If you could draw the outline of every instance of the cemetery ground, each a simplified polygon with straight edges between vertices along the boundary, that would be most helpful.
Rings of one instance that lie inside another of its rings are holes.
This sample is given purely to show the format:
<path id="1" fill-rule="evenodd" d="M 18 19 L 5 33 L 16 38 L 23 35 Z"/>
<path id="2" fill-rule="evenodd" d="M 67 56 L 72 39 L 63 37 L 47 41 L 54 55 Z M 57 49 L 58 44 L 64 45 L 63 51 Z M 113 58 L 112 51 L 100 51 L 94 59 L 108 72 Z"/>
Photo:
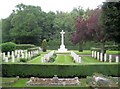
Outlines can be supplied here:
<path id="1" fill-rule="evenodd" d="M 112 74 L 115 78 L 117 77 L 118 69 L 116 69 L 118 64 L 118 63 L 115 62 L 115 58 L 114 56 L 118 55 L 118 51 L 107 51 L 106 54 L 109 55 L 111 54 L 113 58 L 114 61 L 110 63 L 109 62 L 109 61 L 104 62 L 97 59 L 91 56 L 92 52 L 89 50 L 85 50 L 82 52 L 76 51 L 78 50 L 73 50 L 73 52 L 81 57 L 81 63 L 74 62 L 76 61 L 72 59 L 74 58 L 70 55 L 71 51 L 68 51 L 64 53 L 60 53 L 55 50 L 56 57 L 54 61 L 52 62 L 46 62 L 42 63 L 42 57 L 43 57 L 47 54 L 51 52 L 53 50 L 47 50 L 47 52 L 42 52 L 41 50 L 40 55 L 39 55 L 30 60 L 29 60 L 26 62 L 17 62 L 17 57 L 13 63 L 10 59 L 8 62 L 3 62 L 3 66 L 8 69 L 5 70 L 6 73 L 7 71 L 8 71 L 7 75 L 7 77 L 5 74 L 5 73 L 2 75 L 5 75 L 5 77 L 2 78 L 2 86 L 4 87 L 29 87 L 34 89 L 37 87 L 35 86 L 27 86 L 26 84 L 27 80 L 28 82 L 31 76 L 32 77 L 31 75 L 29 76 L 27 76 L 27 72 L 25 75 L 24 73 L 26 72 L 23 70 L 27 70 L 25 71 L 28 72 L 34 76 L 34 71 L 32 70 L 36 70 L 37 72 L 41 70 L 43 72 L 41 72 L 36 76 L 43 77 L 51 77 L 51 78 L 56 74 L 61 77 L 73 77 L 78 76 L 79 78 L 80 84 L 75 86 L 51 86 L 52 87 L 44 86 L 38 86 L 42 89 L 57 89 L 57 87 L 59 87 L 59 89 L 63 89 L 63 88 L 67 89 L 70 88 L 79 89 L 83 87 L 90 88 L 90 85 L 86 82 L 90 79 L 86 78 L 94 73 L 89 71 L 96 71 L 97 73 L 96 69 L 93 68 L 97 67 L 100 74 L 102 70 L 104 75 L 105 74 L 109 75 L 110 72 L 112 77 Z M 18 71 L 16 70 L 24 71 L 22 77 L 20 73 L 16 72 L 14 75 L 14 72 L 12 76 L 12 72 L 14 71 Z M 77 67 L 79 68 L 74 68 L 77 70 L 72 69 L 74 70 L 73 71 L 71 70 L 73 66 L 74 67 L 78 66 Z M 17 74 L 19 75 L 20 74 L 20 77 L 19 79 L 16 78 Z M 16 69 L 11 67 L 13 66 L 12 65 L 16 66 Z M 23 66 L 24 69 L 21 70 L 21 66 Z M 112 68 L 111 69 L 111 72 L 109 69 L 108 67 Z M 30 65 L 34 66 L 33 68 L 31 67 L 30 66 Z M 27 67 L 29 68 L 28 70 L 26 69 Z M 59 68 L 54 68 L 52 67 L 57 67 Z M 106 71 L 107 68 L 109 71 Z M 11 70 L 12 71 L 9 71 L 7 70 Z M 68 67 L 69 65 L 70 67 L 70 68 Z M 62 67 L 63 69 L 63 70 L 61 69 Z M 78 71 L 77 69 L 78 69 L 80 70 Z M 78 73 L 80 72 L 81 70 L 81 73 Z M 88 76 L 85 75 L 89 74 L 88 75 Z M 83 69 L 85 68 L 86 70 Z M 85 66 L 83 67 L 81 66 Z M 4 69 L 2 70 L 4 71 Z M 6 65 L 7 64 L 9 65 Z M 86 66 L 86 69 L 85 67 Z M 41 67 L 43 68 L 40 68 Z M 48 68 L 45 68 L 46 67 Z M 33 69 L 30 69 L 31 68 Z M 44 72 L 46 73 L 43 73 Z M 80 75 L 81 74 L 81 77 Z"/>

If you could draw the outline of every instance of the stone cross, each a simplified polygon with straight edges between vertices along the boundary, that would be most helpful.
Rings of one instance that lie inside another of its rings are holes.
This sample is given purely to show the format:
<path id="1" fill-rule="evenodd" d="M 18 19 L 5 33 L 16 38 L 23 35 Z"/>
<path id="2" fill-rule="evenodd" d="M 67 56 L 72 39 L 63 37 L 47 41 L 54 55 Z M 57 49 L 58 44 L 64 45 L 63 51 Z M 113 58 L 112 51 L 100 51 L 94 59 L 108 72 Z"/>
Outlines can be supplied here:
<path id="1" fill-rule="evenodd" d="M 64 40 L 64 36 L 65 32 L 63 30 L 60 32 L 61 36 L 61 42 L 60 49 L 57 50 L 60 52 L 66 52 L 67 50 L 66 48 L 65 50 Z"/>
<path id="2" fill-rule="evenodd" d="M 65 33 L 62 29 L 62 32 L 60 32 L 61 36 L 61 45 L 64 45 L 64 35 Z"/>

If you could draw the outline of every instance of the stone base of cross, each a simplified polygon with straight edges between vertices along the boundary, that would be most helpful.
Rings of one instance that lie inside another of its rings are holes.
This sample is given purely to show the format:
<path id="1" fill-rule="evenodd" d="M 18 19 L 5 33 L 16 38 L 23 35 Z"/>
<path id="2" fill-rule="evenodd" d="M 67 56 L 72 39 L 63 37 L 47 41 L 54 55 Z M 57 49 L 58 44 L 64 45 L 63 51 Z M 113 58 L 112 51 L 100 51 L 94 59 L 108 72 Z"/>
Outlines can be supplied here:
<path id="1" fill-rule="evenodd" d="M 67 48 L 66 50 L 65 45 L 61 45 L 59 49 L 58 48 L 58 52 L 67 52 Z"/>

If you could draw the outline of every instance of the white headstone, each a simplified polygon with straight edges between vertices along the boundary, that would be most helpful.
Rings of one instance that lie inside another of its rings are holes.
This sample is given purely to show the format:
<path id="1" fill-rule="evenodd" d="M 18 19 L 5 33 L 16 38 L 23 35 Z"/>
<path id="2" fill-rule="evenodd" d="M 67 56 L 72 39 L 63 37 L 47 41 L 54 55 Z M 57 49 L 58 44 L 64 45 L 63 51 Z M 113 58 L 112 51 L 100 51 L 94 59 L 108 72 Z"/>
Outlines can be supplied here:
<path id="1" fill-rule="evenodd" d="M 31 54 L 31 58 L 32 57 L 34 56 L 32 50 L 30 54 Z"/>
<path id="2" fill-rule="evenodd" d="M 17 61 L 20 62 L 20 54 L 18 53 L 17 57 Z"/>
<path id="3" fill-rule="evenodd" d="M 5 62 L 8 62 L 8 57 L 5 57 Z"/>
<path id="4" fill-rule="evenodd" d="M 96 58 L 96 50 L 94 53 L 94 58 Z"/>
<path id="5" fill-rule="evenodd" d="M 23 50 L 20 50 L 22 55 L 23 51 Z"/>
<path id="6" fill-rule="evenodd" d="M 83 62 L 81 61 L 81 57 L 79 57 L 79 63 Z"/>
<path id="7" fill-rule="evenodd" d="M 28 57 L 27 52 L 25 52 L 25 59 L 29 58 Z"/>
<path id="8" fill-rule="evenodd" d="M 97 54 L 97 58 L 99 61 L 99 56 L 100 56 L 98 51 Z"/>
<path id="9" fill-rule="evenodd" d="M 12 51 L 12 55 L 14 55 L 14 51 Z"/>
<path id="10" fill-rule="evenodd" d="M 8 59 L 10 56 L 10 52 L 7 52 Z"/>
<path id="11" fill-rule="evenodd" d="M 107 54 L 104 54 L 104 62 L 108 61 L 107 60 Z"/>
<path id="12" fill-rule="evenodd" d="M 12 55 L 12 62 L 15 62 L 15 57 L 16 56 Z"/>
<path id="13" fill-rule="evenodd" d="M 5 53 L 2 53 L 2 57 L 4 61 L 5 59 Z"/>
<path id="14" fill-rule="evenodd" d="M 116 56 L 116 63 L 120 62 L 119 61 L 119 56 Z"/>
<path id="15" fill-rule="evenodd" d="M 28 54 L 28 58 L 31 58 L 31 55 L 29 51 Z"/>
<path id="16" fill-rule="evenodd" d="M 111 64 L 112 60 L 112 55 L 109 55 L 109 61 Z"/>
<path id="17" fill-rule="evenodd" d="M 103 53 L 100 53 L 100 61 L 103 61 Z"/>
<path id="18" fill-rule="evenodd" d="M 18 54 L 20 54 L 20 50 L 18 50 Z"/>
<path id="19" fill-rule="evenodd" d="M 92 51 L 92 57 L 94 57 L 94 51 Z"/>
<path id="20" fill-rule="evenodd" d="M 15 50 L 15 57 L 17 54 L 18 52 L 19 51 Z"/>
<path id="21" fill-rule="evenodd" d="M 24 58 L 24 53 L 22 53 L 22 58 Z"/>

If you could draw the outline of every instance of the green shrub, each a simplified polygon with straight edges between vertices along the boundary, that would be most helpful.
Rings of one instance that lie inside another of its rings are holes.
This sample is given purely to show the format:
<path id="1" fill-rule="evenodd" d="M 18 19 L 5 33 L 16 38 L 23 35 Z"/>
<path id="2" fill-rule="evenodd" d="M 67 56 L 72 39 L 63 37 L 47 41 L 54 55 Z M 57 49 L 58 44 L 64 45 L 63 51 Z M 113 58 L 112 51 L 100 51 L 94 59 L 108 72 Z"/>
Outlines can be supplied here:
<path id="1" fill-rule="evenodd" d="M 105 45 L 105 48 L 108 50 L 114 50 L 119 51 L 120 49 L 118 45 Z"/>
<path id="2" fill-rule="evenodd" d="M 35 45 L 29 44 L 17 44 L 16 49 L 24 49 L 22 50 L 35 47 Z"/>
<path id="3" fill-rule="evenodd" d="M 57 56 L 58 55 L 54 53 L 52 57 L 50 57 L 49 62 L 54 62 Z"/>
<path id="4" fill-rule="evenodd" d="M 7 43 L 3 43 L 1 44 L 2 52 L 6 52 L 4 53 L 10 52 L 16 50 L 16 44 L 12 42 L 5 42 Z"/>
<path id="5" fill-rule="evenodd" d="M 20 62 L 27 62 L 27 59 L 23 58 L 20 58 Z"/>
<path id="6" fill-rule="evenodd" d="M 105 75 L 114 76 L 119 76 L 120 74 L 119 70 L 120 64 L 110 64 L 106 63 L 104 64 L 100 64 L 96 63 L 98 64 L 87 64 L 71 65 L 56 65 L 52 64 L 54 65 L 49 64 L 45 65 L 35 64 L 2 64 L 2 76 L 5 77 L 13 77 L 17 76 L 24 77 L 30 77 L 34 76 L 39 77 L 53 77 L 54 75 L 58 75 L 58 77 L 76 77 L 74 76 L 83 77 L 90 76 L 94 73 L 96 72 L 97 73 L 101 73 Z"/>
<path id="7" fill-rule="evenodd" d="M 47 42 L 45 38 L 42 42 L 42 46 L 43 52 L 46 52 L 47 44 Z"/>

